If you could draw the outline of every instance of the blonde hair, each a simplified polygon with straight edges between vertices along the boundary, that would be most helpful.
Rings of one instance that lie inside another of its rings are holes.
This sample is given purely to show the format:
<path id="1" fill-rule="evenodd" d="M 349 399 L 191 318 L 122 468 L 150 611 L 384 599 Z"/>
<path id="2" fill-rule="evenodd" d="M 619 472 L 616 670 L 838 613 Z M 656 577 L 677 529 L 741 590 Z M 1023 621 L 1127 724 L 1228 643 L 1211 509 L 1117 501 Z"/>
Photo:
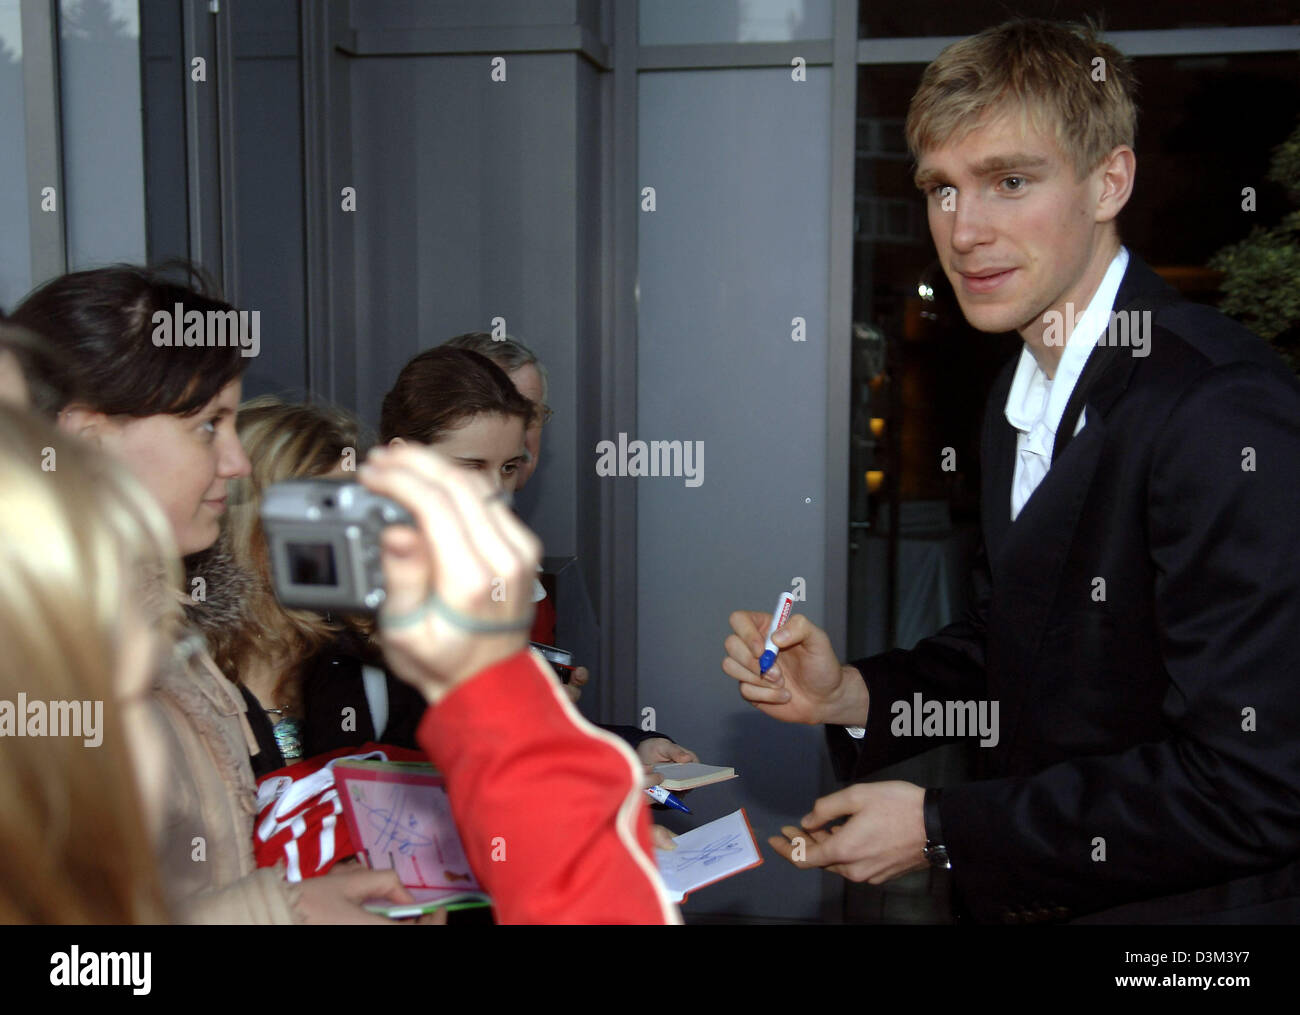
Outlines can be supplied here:
<path id="1" fill-rule="evenodd" d="M 1135 102 L 1136 81 L 1128 61 L 1116 48 L 1100 40 L 1094 23 L 1066 23 L 1017 18 L 946 47 L 926 69 L 910 105 L 906 125 L 907 144 L 916 161 L 928 151 L 961 140 L 981 123 L 986 114 L 1018 113 L 1023 127 L 1030 125 L 1053 138 L 1072 161 L 1080 180 L 1119 145 L 1135 145 L 1137 114 Z"/>
<path id="2" fill-rule="evenodd" d="M 16 705 L 21 692 L 30 700 L 103 702 L 101 743 L 89 748 L 79 736 L 0 737 L 0 922 L 71 923 L 164 922 L 167 917 L 130 752 L 123 731 L 121 701 L 127 651 L 143 647 L 129 641 L 152 629 L 174 635 L 179 614 L 168 591 L 180 578 L 170 526 L 149 494 L 120 466 L 30 414 L 0 406 L 0 471 L 6 478 L 0 509 L 0 698 Z M 132 604 L 133 617 L 124 615 L 123 604 Z"/>
<path id="3" fill-rule="evenodd" d="M 310 611 L 285 609 L 275 598 L 265 537 L 259 515 L 263 493 L 268 486 L 278 481 L 321 476 L 339 467 L 348 451 L 358 464 L 363 453 L 361 429 L 355 417 L 341 409 L 321 404 L 291 404 L 269 395 L 243 402 L 237 416 L 238 435 L 252 466 L 251 476 L 230 482 L 229 510 L 224 523 L 223 539 L 236 565 L 256 578 L 245 604 L 246 622 L 240 630 L 225 629 L 208 635 L 214 661 L 235 682 L 245 664 L 254 654 L 273 659 L 303 660 L 336 638 L 344 626 Z M 293 668 L 283 675 L 277 691 L 296 703 L 299 691 Z"/>

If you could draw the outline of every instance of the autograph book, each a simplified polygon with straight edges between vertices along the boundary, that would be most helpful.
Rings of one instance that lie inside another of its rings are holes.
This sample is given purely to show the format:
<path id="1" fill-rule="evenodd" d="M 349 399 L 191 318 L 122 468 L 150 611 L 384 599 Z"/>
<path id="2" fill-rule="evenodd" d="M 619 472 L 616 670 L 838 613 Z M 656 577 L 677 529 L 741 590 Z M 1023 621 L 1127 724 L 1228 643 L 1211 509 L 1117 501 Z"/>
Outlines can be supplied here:
<path id="1" fill-rule="evenodd" d="M 654 770 L 664 776 L 661 786 L 669 791 L 683 791 L 737 778 L 734 769 L 730 767 L 708 765 L 697 763 L 662 763 L 654 766 Z"/>
<path id="2" fill-rule="evenodd" d="M 691 893 L 705 886 L 758 866 L 764 863 L 745 812 L 742 808 L 724 817 L 674 837 L 676 849 L 671 851 L 656 849 L 656 862 L 669 894 L 675 902 L 681 902 Z"/>
<path id="3" fill-rule="evenodd" d="M 361 860 L 374 869 L 393 869 L 416 900 L 414 906 L 379 900 L 366 904 L 366 908 L 396 918 L 430 912 L 440 908 L 451 910 L 491 905 L 470 866 L 454 822 L 442 775 L 426 762 L 349 761 L 337 763 L 333 768 L 345 819 Z"/>

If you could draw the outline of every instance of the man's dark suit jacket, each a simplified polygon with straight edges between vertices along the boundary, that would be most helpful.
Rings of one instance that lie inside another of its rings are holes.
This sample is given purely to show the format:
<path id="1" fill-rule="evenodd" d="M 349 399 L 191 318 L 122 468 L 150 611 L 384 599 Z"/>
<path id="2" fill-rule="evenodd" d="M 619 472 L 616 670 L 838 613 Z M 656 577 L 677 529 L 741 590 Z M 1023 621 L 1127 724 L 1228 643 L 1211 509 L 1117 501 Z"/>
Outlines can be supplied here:
<path id="1" fill-rule="evenodd" d="M 926 700 L 998 700 L 1001 738 L 994 747 L 975 747 L 978 780 L 944 789 L 939 809 L 959 912 L 984 923 L 1090 918 L 1100 922 L 1268 922 L 1300 920 L 1300 385 L 1264 341 L 1216 312 L 1184 300 L 1134 255 L 1119 289 L 1114 309 L 1153 312 L 1147 357 L 1104 342 L 1092 352 L 1060 425 L 1051 469 L 1013 523 L 1009 515 L 1017 436 L 1003 412 L 1016 362 L 1007 365 L 990 394 L 983 431 L 983 541 L 972 611 L 910 651 L 897 650 L 854 662 L 868 684 L 870 703 L 865 739 L 853 742 L 839 727 L 827 730 L 839 777 L 853 779 L 937 745 L 940 739 L 891 736 L 891 704 L 921 691 Z M 1071 439 L 1080 406 L 1086 406 L 1085 427 Z"/>

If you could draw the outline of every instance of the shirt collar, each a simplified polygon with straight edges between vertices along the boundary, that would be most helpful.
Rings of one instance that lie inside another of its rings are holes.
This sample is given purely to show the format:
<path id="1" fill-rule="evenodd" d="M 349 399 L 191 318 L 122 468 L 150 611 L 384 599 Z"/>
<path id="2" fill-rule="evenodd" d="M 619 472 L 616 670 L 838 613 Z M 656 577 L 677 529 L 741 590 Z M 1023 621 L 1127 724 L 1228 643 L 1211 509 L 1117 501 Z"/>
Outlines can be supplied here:
<path id="1" fill-rule="evenodd" d="M 1109 265 L 1101 283 L 1083 313 L 1072 321 L 1066 316 L 1062 326 L 1072 327 L 1053 379 L 1048 380 L 1027 346 L 1023 347 L 1004 409 L 1005 418 L 1016 429 L 1028 434 L 1039 421 L 1055 436 L 1070 397 L 1091 352 L 1107 328 L 1119 287 L 1130 260 L 1128 250 L 1122 246 Z"/>

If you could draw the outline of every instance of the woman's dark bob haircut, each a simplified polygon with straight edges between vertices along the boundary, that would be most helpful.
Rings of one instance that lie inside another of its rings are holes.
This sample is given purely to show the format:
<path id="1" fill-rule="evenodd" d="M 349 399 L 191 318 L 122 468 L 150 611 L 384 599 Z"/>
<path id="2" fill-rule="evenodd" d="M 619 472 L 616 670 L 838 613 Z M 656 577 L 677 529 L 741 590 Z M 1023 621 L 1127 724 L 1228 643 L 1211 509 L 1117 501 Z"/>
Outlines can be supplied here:
<path id="1" fill-rule="evenodd" d="M 143 417 L 159 414 L 190 415 L 197 412 L 248 367 L 248 359 L 237 345 L 156 345 L 154 339 L 156 312 L 174 315 L 179 304 L 183 312 L 224 313 L 234 309 L 216 295 L 208 280 L 195 266 L 170 264 L 155 268 L 120 264 L 58 276 L 30 293 L 12 314 L 12 321 L 46 338 L 61 371 L 66 372 L 66 405 L 37 407 L 55 413 L 73 401 L 104 414 Z M 178 268 L 185 281 L 174 278 Z"/>
<path id="2" fill-rule="evenodd" d="M 382 404 L 380 434 L 385 443 L 396 437 L 423 444 L 434 444 L 478 414 L 520 417 L 526 426 L 534 419 L 534 405 L 518 392 L 505 372 L 489 359 L 477 353 L 444 345 L 420 353 L 406 364 Z"/>

